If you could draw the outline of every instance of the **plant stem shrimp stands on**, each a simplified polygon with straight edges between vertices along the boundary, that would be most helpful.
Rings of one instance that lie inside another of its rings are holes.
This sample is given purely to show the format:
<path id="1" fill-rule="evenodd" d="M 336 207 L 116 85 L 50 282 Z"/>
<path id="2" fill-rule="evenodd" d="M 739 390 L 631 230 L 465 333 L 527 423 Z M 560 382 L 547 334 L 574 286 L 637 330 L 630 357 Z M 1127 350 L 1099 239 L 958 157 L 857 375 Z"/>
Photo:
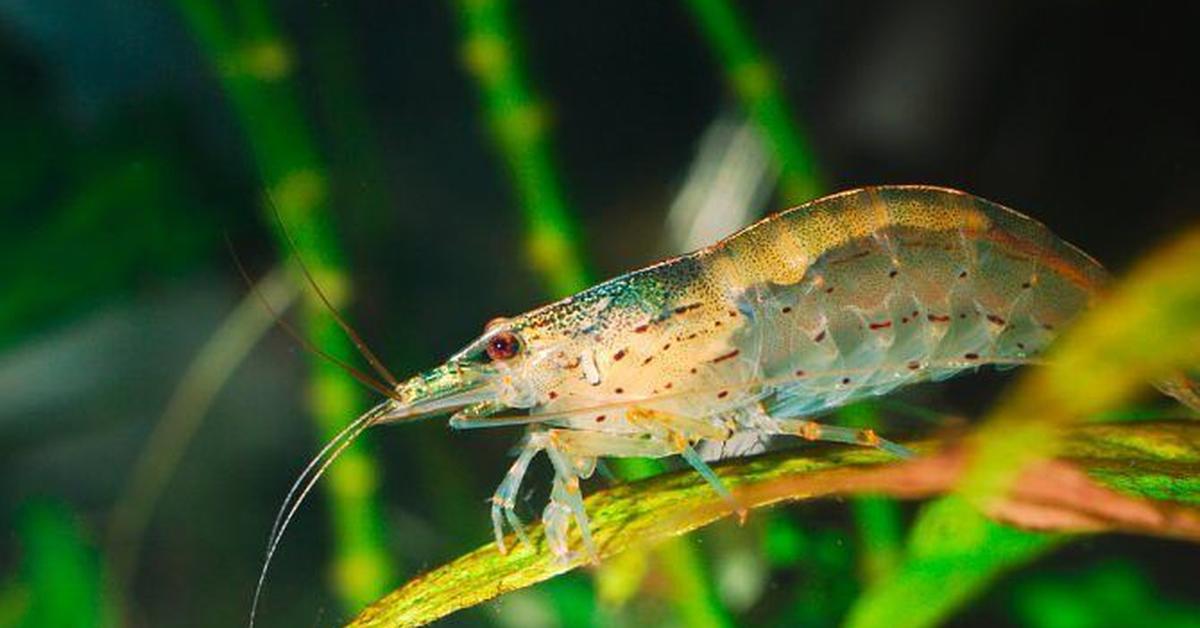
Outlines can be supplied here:
<path id="1" fill-rule="evenodd" d="M 984 365 L 1008 366 L 1029 363 L 1097 294 L 1107 275 L 1096 261 L 1023 214 L 965 193 L 930 186 L 883 186 L 840 193 L 773 215 L 711 246 L 601 283 L 576 295 L 488 325 L 483 334 L 442 365 L 389 388 L 389 399 L 355 421 L 317 456 L 289 494 L 271 537 L 268 560 L 300 500 L 341 450 L 366 427 L 450 412 L 453 428 L 527 425 L 516 459 L 491 500 L 491 518 L 498 548 L 507 552 L 506 527 L 528 540 L 513 507 L 524 475 L 535 457 L 544 451 L 554 470 L 549 502 L 542 515 L 549 548 L 562 559 L 577 551 L 595 555 L 579 483 L 594 472 L 599 457 L 682 457 L 726 497 L 733 499 L 705 462 L 713 457 L 746 454 L 767 438 L 785 436 L 874 447 L 905 457 L 910 452 L 871 431 L 828 425 L 812 419 L 835 408 L 916 382 L 941 380 Z M 1195 393 L 1177 382 L 1159 386 L 1181 398 Z M 579 529 L 582 547 L 569 548 L 567 531 L 573 522 Z"/>

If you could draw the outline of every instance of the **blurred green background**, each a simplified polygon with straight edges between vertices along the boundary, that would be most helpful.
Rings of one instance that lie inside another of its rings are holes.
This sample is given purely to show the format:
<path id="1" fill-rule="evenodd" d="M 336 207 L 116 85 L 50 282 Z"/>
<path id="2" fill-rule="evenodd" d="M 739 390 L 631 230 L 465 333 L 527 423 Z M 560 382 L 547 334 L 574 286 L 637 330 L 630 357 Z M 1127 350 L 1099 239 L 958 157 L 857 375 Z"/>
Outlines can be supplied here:
<path id="1" fill-rule="evenodd" d="M 764 213 L 831 191 L 875 183 L 929 183 L 958 187 L 1021 209 L 1118 271 L 1151 245 L 1197 217 L 1200 204 L 1200 119 L 1195 102 L 1194 9 L 1166 4 L 927 2 L 735 2 L 720 0 L 589 4 L 487 0 L 317 3 L 288 0 L 0 0 L 0 557 L 0 626 L 210 626 L 244 624 L 274 513 L 292 479 L 322 442 L 371 403 L 370 393 L 278 332 L 235 269 L 226 237 L 269 297 L 315 345 L 350 360 L 354 349 L 286 266 L 289 252 L 265 199 L 270 195 L 319 281 L 397 376 L 434 364 L 479 333 L 484 322 L 716 238 Z M 859 499 L 777 509 L 742 526 L 722 524 L 647 555 L 620 558 L 594 572 L 570 574 L 447 619 L 448 625 L 837 625 L 864 589 L 896 572 L 918 505 Z M 374 431 L 333 469 L 296 518 L 272 567 L 259 617 L 260 625 L 337 625 L 391 587 L 490 539 L 485 501 L 501 478 L 517 430 L 453 433 L 436 421 Z M 1200 549 L 1156 540 L 1099 536 L 1051 552 L 1053 542 L 1017 540 L 976 595 L 938 619 L 957 625 L 1198 625 Z M 989 374 L 911 392 L 906 399 L 943 417 L 976 417 L 1009 378 Z M 929 428 L 929 421 L 884 408 L 857 408 L 842 418 L 908 434 Z M 633 463 L 614 470 L 627 478 L 655 471 L 657 465 Z M 534 518 L 544 495 L 535 489 L 522 514 Z"/>

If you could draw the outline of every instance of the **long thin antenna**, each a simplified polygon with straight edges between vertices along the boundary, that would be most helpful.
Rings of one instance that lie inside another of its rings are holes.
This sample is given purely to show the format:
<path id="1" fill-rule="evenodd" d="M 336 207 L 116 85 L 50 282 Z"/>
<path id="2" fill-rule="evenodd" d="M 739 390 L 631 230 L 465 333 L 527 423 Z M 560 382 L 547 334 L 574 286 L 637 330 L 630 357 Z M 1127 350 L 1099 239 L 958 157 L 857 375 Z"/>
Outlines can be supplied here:
<path id="1" fill-rule="evenodd" d="M 249 627 L 253 628 L 258 606 L 269 567 L 285 531 L 304 500 L 331 464 L 368 428 L 375 424 L 377 418 L 387 411 L 386 405 L 381 404 L 359 417 L 331 439 L 312 459 L 293 483 L 278 512 L 269 538 L 266 554 L 256 585 L 249 616 Z"/>
<path id="2" fill-rule="evenodd" d="M 352 341 L 359 352 L 385 381 L 394 388 L 398 386 L 398 381 L 369 348 L 365 342 L 352 326 L 348 324 L 331 302 L 315 279 L 301 255 L 293 237 L 283 220 L 278 208 L 269 189 L 266 189 L 265 195 L 274 217 L 286 239 L 307 281 L 337 323 Z"/>
<path id="3" fill-rule="evenodd" d="M 275 309 L 256 286 L 237 253 L 230 239 L 226 236 L 225 241 L 231 255 L 239 273 L 252 291 L 272 316 L 279 327 L 284 331 L 305 350 L 343 369 L 361 383 L 387 397 L 395 399 L 398 397 L 394 387 L 390 388 L 351 365 L 315 346 L 305 338 L 279 313 Z"/>

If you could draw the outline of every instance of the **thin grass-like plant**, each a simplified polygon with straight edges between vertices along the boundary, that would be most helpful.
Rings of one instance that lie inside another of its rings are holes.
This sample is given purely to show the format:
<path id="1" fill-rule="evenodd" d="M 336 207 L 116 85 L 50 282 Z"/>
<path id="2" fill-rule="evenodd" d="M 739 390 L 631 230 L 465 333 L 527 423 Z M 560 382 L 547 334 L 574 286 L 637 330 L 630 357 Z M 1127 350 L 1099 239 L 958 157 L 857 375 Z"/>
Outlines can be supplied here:
<path id="1" fill-rule="evenodd" d="M 301 256 L 336 307 L 351 302 L 351 283 L 327 208 L 328 180 L 305 116 L 295 98 L 292 82 L 293 54 L 263 0 L 235 0 L 232 12 L 206 0 L 177 0 L 176 4 L 213 69 L 247 139 L 272 203 L 263 202 L 264 218 L 274 229 L 281 252 Z M 334 552 L 332 574 L 336 595 L 345 609 L 357 609 L 387 587 L 395 570 L 385 543 L 375 481 L 379 471 L 366 439 L 359 439 L 333 468 L 323 486 L 330 503 Z M 365 400 L 358 386 L 335 365 L 313 358 L 306 400 L 322 442 L 342 430 L 347 417 L 359 415 Z M 353 360 L 354 346 L 316 294 L 308 291 L 303 302 L 302 329 L 308 343 L 343 362 Z M 280 219 L 295 236 L 291 243 L 279 223 Z"/>

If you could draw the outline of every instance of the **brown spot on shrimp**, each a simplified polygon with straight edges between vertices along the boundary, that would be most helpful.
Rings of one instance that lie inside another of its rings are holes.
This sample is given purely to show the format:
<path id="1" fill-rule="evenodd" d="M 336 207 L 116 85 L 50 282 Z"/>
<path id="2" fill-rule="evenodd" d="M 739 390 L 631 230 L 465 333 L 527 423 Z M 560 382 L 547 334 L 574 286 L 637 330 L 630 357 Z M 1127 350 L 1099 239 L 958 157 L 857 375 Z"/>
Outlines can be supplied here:
<path id="1" fill-rule="evenodd" d="M 613 354 L 613 361 L 620 361 L 627 354 L 626 349 L 622 349 Z"/>
<path id="2" fill-rule="evenodd" d="M 718 363 L 735 357 L 740 354 L 740 350 L 736 349 L 721 355 L 717 357 L 712 360 L 713 363 Z"/>
<path id="3" fill-rule="evenodd" d="M 867 256 L 871 254 L 871 250 L 863 250 L 839 259 L 834 259 L 830 260 L 830 264 L 844 264 Z"/>
<path id="4" fill-rule="evenodd" d="M 876 331 L 892 327 L 892 321 L 888 321 L 878 322 L 874 322 L 869 324 L 869 328 Z"/>

